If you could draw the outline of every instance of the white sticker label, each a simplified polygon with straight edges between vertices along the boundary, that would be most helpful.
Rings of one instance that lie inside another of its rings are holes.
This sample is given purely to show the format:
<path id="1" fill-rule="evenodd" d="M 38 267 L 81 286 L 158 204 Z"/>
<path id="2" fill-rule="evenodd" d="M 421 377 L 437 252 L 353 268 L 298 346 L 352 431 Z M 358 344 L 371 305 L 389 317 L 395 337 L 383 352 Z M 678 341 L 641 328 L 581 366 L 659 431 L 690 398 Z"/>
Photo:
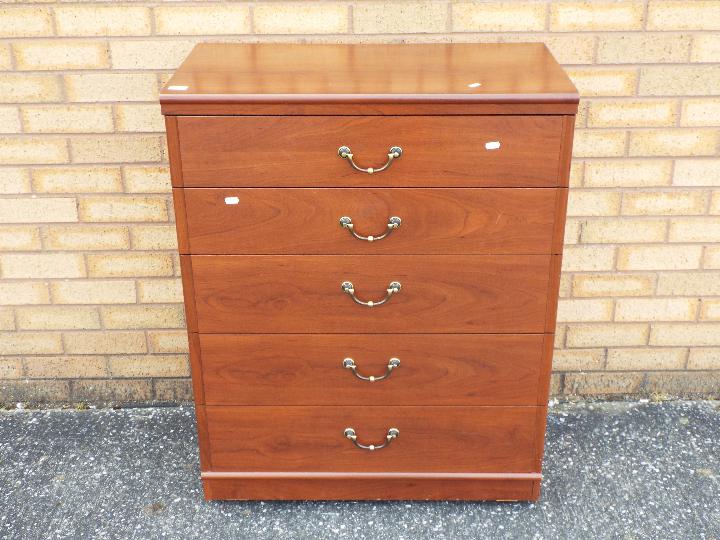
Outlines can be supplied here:
<path id="1" fill-rule="evenodd" d="M 485 143 L 485 146 L 486 150 L 495 150 L 499 149 L 501 145 L 500 141 L 490 141 Z"/>
<path id="2" fill-rule="evenodd" d="M 231 196 L 229 197 L 225 197 L 224 202 L 225 200 L 225 204 L 230 205 L 235 205 L 239 204 L 239 197 L 235 196 Z"/>
<path id="3" fill-rule="evenodd" d="M 189 87 L 186 85 L 170 85 L 172 86 L 168 86 L 167 89 L 173 91 L 183 91 L 188 90 Z"/>

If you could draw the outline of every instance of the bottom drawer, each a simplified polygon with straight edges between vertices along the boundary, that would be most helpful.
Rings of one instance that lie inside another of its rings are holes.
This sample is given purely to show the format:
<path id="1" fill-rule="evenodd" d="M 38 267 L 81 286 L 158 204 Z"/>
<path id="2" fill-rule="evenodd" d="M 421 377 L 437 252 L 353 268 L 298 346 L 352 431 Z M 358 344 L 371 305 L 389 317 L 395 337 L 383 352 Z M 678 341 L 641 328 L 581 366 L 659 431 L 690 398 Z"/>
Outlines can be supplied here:
<path id="1" fill-rule="evenodd" d="M 467 406 L 337 406 L 333 407 L 305 406 L 282 407 L 272 406 L 228 407 L 206 406 L 199 410 L 201 421 L 206 420 L 206 432 L 209 448 L 207 465 L 211 471 L 346 472 L 539 472 L 546 412 L 546 407 L 516 406 L 479 407 Z M 354 429 L 358 443 L 377 446 L 374 450 L 358 448 L 345 434 L 348 427 Z M 376 448 L 387 442 L 386 436 L 390 428 L 396 428 L 400 434 L 383 448 Z"/>

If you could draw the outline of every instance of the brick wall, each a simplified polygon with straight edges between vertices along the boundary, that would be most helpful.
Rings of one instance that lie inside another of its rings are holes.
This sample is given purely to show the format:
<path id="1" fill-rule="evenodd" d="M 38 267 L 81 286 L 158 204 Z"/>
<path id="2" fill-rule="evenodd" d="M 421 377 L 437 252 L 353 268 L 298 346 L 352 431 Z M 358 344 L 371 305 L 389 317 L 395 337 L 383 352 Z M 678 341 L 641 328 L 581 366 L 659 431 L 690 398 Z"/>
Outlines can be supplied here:
<path id="1" fill-rule="evenodd" d="M 197 41 L 442 42 L 546 41 L 584 96 L 577 124 L 553 385 L 556 394 L 720 394 L 720 1 L 529 2 L 367 1 L 341 2 L 162 2 L 4 3 L 0 8 L 0 339 L 0 402 L 25 401 L 73 402 L 170 400 L 189 399 L 187 350 L 162 118 L 156 101 L 159 87 Z"/>

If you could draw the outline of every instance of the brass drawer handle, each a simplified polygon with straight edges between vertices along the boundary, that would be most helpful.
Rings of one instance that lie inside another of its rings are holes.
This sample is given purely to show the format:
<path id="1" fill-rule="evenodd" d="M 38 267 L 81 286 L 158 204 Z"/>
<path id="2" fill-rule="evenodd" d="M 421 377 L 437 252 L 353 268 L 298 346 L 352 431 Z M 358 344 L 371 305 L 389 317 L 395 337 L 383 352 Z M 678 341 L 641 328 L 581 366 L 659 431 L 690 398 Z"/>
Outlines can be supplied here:
<path id="1" fill-rule="evenodd" d="M 392 441 L 398 437 L 400 433 L 397 428 L 389 428 L 387 432 L 386 439 L 383 443 L 376 445 L 372 444 L 366 445 L 358 442 L 355 430 L 351 427 L 347 427 L 344 432 L 344 436 L 348 439 L 351 440 L 356 447 L 366 450 L 373 451 L 387 447 Z"/>
<path id="2" fill-rule="evenodd" d="M 356 238 L 370 242 L 380 240 L 386 237 L 394 230 L 400 227 L 402 221 L 400 217 L 394 216 L 389 218 L 387 225 L 387 230 L 382 235 L 376 236 L 371 235 L 366 237 L 359 234 L 355 231 L 351 218 L 347 216 L 344 216 L 339 219 L 340 226 L 350 231 L 352 235 Z"/>
<path id="3" fill-rule="evenodd" d="M 338 154 L 342 159 L 346 159 L 351 165 L 356 170 L 370 174 L 381 172 L 388 168 L 392 164 L 393 160 L 400 158 L 403 152 L 402 148 L 398 146 L 393 146 L 389 149 L 387 162 L 381 168 L 371 168 L 373 167 L 365 168 L 359 167 L 354 161 L 352 152 L 348 146 L 341 146 L 338 150 Z"/>
<path id="4" fill-rule="evenodd" d="M 400 366 L 400 360 L 397 358 L 392 358 L 388 361 L 386 372 L 381 376 L 376 377 L 374 376 L 365 376 L 358 373 L 356 364 L 352 358 L 345 358 L 343 361 L 343 367 L 346 369 L 350 369 L 357 378 L 362 380 L 371 382 L 380 381 L 388 378 L 394 369 Z"/>
<path id="5" fill-rule="evenodd" d="M 349 295 L 357 304 L 369 307 L 379 306 L 384 304 L 395 294 L 399 293 L 401 289 L 401 283 L 393 280 L 386 291 L 386 296 L 382 299 L 376 302 L 372 301 L 368 301 L 366 302 L 359 299 L 355 294 L 354 285 L 349 281 L 344 281 L 341 285 L 343 292 Z"/>

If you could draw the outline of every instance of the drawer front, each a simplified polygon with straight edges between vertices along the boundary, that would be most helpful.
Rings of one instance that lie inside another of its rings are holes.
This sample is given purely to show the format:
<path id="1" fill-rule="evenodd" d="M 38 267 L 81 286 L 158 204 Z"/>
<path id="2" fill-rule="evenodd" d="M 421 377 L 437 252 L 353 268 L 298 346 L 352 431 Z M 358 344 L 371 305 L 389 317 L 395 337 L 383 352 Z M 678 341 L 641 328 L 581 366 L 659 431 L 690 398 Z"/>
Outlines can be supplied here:
<path id="1" fill-rule="evenodd" d="M 559 189 L 457 188 L 369 188 L 353 189 L 234 188 L 230 189 L 184 189 L 184 195 L 189 249 L 192 254 L 351 254 L 359 253 L 418 254 L 551 253 L 556 202 Z M 370 242 L 354 237 L 350 230 L 340 226 L 339 221 L 344 215 L 352 219 L 352 231 L 364 237 L 388 234 L 389 217 L 400 217 L 400 226 L 383 239 Z"/>
<path id="2" fill-rule="evenodd" d="M 406 472 L 539 472 L 536 438 L 541 436 L 546 409 L 542 407 L 385 407 L 371 406 L 305 407 L 278 407 L 268 406 L 234 407 L 205 406 L 212 471 L 268 471 L 362 472 L 383 471 Z M 357 448 L 344 434 L 347 427 L 355 431 L 358 443 L 381 445 L 390 427 L 398 429 L 400 435 L 385 448 L 370 451 Z"/>
<path id="3" fill-rule="evenodd" d="M 178 117 L 179 152 L 182 165 L 182 183 L 187 187 L 221 187 L 306 186 L 310 187 L 425 186 L 469 186 L 548 187 L 557 185 L 560 160 L 562 121 L 561 116 L 310 116 L 251 116 L 245 117 Z M 369 174 L 353 169 L 348 161 L 337 154 L 341 146 L 349 147 L 358 166 L 379 168 L 387 162 L 389 149 L 398 145 L 403 154 L 384 171 Z"/>
<path id="4" fill-rule="evenodd" d="M 193 282 L 184 276 L 186 288 L 194 290 L 197 329 L 189 316 L 191 330 L 206 333 L 539 333 L 544 332 L 551 260 L 549 255 L 451 255 L 299 256 L 244 256 L 240 255 L 222 256 L 183 255 L 185 268 L 192 266 Z M 357 300 L 377 302 L 386 297 L 390 282 L 400 282 L 401 292 L 392 295 L 385 304 L 372 307 L 357 304 L 340 286 L 345 282 L 352 282 Z"/>
<path id="5" fill-rule="evenodd" d="M 371 403 L 377 405 L 533 405 L 546 402 L 547 396 L 539 388 L 540 376 L 549 370 L 550 359 L 545 340 L 553 339 L 542 335 L 356 335 L 352 334 L 332 335 L 201 335 L 199 337 L 206 404 L 249 405 L 360 405 Z M 344 360 L 351 358 L 356 369 L 345 368 Z M 397 359 L 397 366 L 388 371 L 391 359 Z M 374 382 L 366 380 L 368 376 L 378 377 Z"/>

